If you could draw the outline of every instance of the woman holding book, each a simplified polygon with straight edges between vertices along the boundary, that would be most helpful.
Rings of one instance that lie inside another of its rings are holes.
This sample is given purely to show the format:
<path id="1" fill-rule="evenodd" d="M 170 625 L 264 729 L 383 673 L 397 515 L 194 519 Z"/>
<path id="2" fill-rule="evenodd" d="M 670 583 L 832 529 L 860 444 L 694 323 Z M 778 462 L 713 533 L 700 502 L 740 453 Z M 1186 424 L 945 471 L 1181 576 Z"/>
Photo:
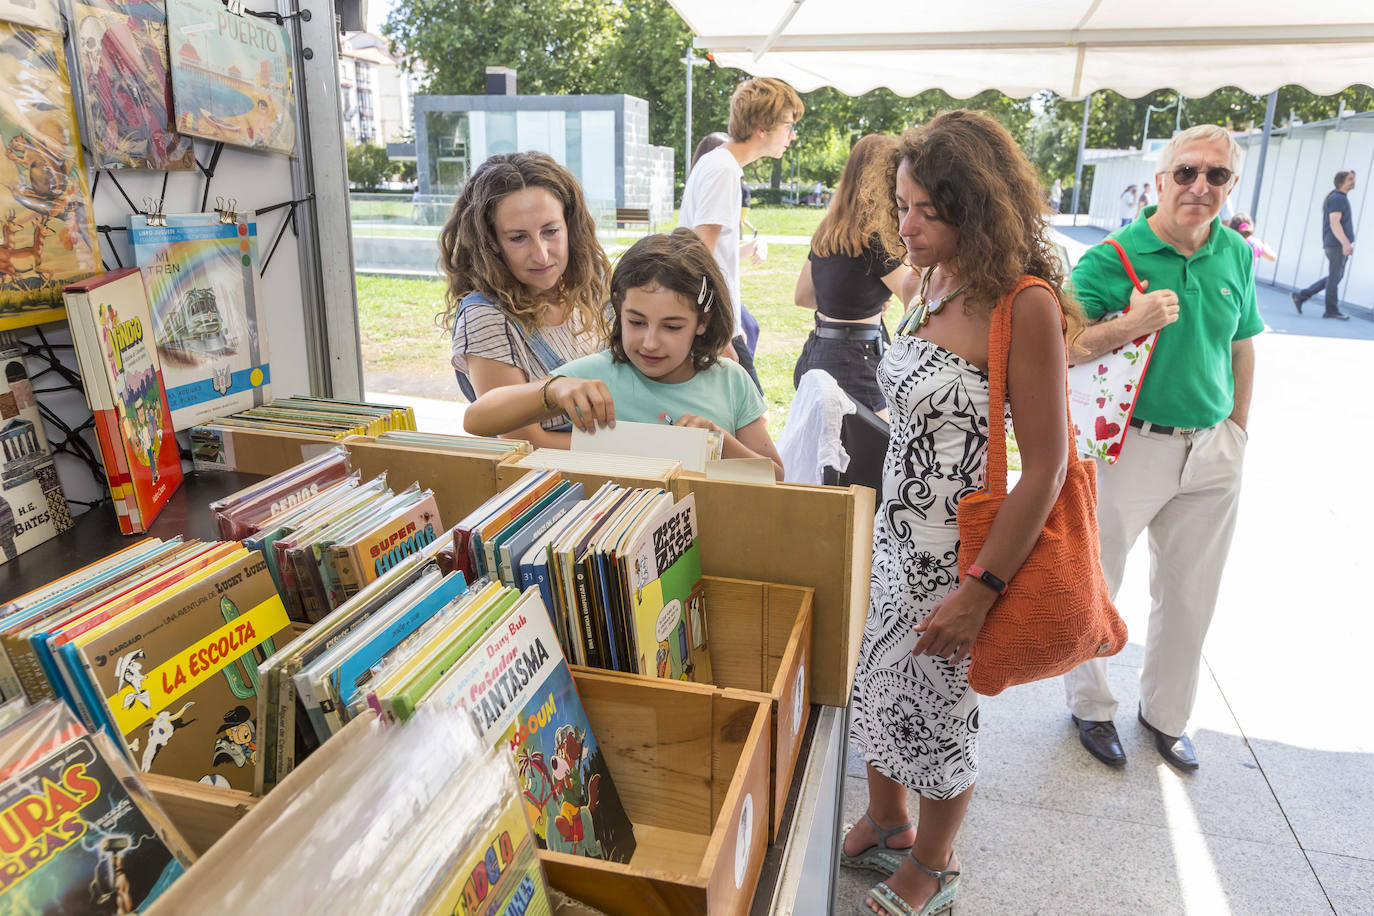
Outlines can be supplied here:
<path id="1" fill-rule="evenodd" d="M 530 152 L 499 155 L 487 159 L 467 181 L 440 236 L 442 263 L 448 282 L 445 326 L 451 329 L 452 363 L 461 389 L 470 402 L 496 388 L 543 379 L 564 363 L 601 349 L 605 341 L 601 312 L 606 301 L 611 270 L 575 177 L 546 154 Z M 506 437 L 528 440 L 536 446 L 568 447 L 567 423 L 556 418 L 510 430 Z"/>
<path id="2" fill-rule="evenodd" d="M 815 310 L 815 328 L 805 342 L 794 370 L 794 386 L 799 386 L 802 375 L 813 368 L 827 371 L 850 397 L 887 419 L 886 404 L 875 374 L 890 337 L 881 317 L 892 294 L 899 294 L 912 269 L 886 249 L 870 224 L 873 212 L 881 213 L 891 196 L 898 141 L 889 135 L 871 134 L 860 139 L 852 149 L 833 200 L 812 237 L 811 249 L 795 287 L 796 305 Z"/>
<path id="3" fill-rule="evenodd" d="M 1006 130 L 982 113 L 956 109 L 901 137 L 893 223 L 915 271 L 903 292 L 911 303 L 876 374 L 891 411 L 891 442 L 884 462 L 882 502 L 875 521 L 870 605 L 856 673 L 851 743 L 867 759 L 869 809 L 844 838 L 842 862 L 889 876 L 868 893 L 859 912 L 897 915 L 942 913 L 951 908 L 963 866 L 953 849 L 978 773 L 978 698 L 967 682 L 970 648 L 999 594 L 997 577 L 1011 581 L 1036 542 L 1064 481 L 1067 466 L 1066 347 L 1060 320 L 1063 278 L 1050 242 L 1039 178 Z M 990 410 L 1007 411 L 1014 420 L 1023 464 L 1022 476 L 999 511 L 974 565 L 960 577 L 956 511 L 962 498 L 983 487 Z M 994 311 L 1010 308 L 1015 318 L 1008 359 L 1006 404 L 989 404 L 989 329 Z M 920 796 L 918 825 L 913 830 L 907 806 L 910 791 Z M 894 237 L 887 251 L 901 251 Z"/>

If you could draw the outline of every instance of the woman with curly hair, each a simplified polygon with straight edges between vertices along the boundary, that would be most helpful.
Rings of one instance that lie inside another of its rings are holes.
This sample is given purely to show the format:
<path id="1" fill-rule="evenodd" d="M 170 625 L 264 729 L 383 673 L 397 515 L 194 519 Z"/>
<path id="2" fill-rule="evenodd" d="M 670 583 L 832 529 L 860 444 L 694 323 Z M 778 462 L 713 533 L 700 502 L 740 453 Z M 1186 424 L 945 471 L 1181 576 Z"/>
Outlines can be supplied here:
<path id="1" fill-rule="evenodd" d="M 978 701 L 967 680 L 971 645 L 999 594 L 997 580 L 1010 581 L 1030 552 L 1060 491 L 1067 468 L 1066 347 L 1061 311 L 1063 278 L 1049 239 L 1045 202 L 1037 174 L 1005 129 L 982 113 L 956 109 L 902 136 L 895 185 L 895 217 L 886 234 L 899 236 L 914 272 L 905 289 L 910 303 L 877 374 L 891 412 L 891 442 L 884 462 L 882 502 L 875 521 L 870 605 L 856 673 L 851 743 L 867 760 L 869 806 L 844 839 L 843 862 L 889 876 L 871 890 L 859 912 L 897 915 L 941 913 L 952 907 L 962 867 L 953 849 L 978 773 Z M 961 498 L 983 487 L 990 410 L 1008 411 L 1014 420 L 1024 471 L 1000 510 L 974 566 L 959 570 L 956 513 Z M 989 404 L 988 339 L 992 315 L 1010 308 L 1014 317 L 1007 373 L 1007 404 Z M 910 826 L 908 792 L 919 795 L 917 827 Z"/>
<path id="2" fill-rule="evenodd" d="M 470 402 L 491 389 L 542 379 L 566 362 L 601 349 L 604 339 L 603 314 L 611 270 L 575 176 L 544 153 L 529 152 L 491 156 L 468 179 L 440 236 L 442 263 L 448 282 L 444 324 L 452 330 L 452 362 L 460 387 Z M 528 440 L 537 447 L 568 447 L 568 425 L 565 419 L 553 418 L 512 430 L 507 437 Z"/>
<path id="3" fill-rule="evenodd" d="M 896 137 L 869 133 L 853 146 L 834 196 L 811 240 L 811 250 L 797 281 L 794 296 L 797 306 L 815 310 L 815 327 L 805 342 L 794 371 L 794 386 L 799 386 L 801 378 L 809 369 L 825 369 L 851 398 L 886 418 L 886 404 L 876 381 L 877 367 L 890 337 L 881 319 L 890 296 L 899 294 L 912 269 L 883 245 L 869 224 L 872 212 L 884 212 L 891 197 L 898 150 Z"/>

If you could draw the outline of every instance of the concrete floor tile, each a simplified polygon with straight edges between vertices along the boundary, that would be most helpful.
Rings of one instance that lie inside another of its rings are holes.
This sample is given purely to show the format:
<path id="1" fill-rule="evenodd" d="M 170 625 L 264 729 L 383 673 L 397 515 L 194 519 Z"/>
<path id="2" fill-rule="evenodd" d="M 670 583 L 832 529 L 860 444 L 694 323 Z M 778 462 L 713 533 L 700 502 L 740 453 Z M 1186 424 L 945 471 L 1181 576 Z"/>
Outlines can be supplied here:
<path id="1" fill-rule="evenodd" d="M 1309 861 L 1338 916 L 1374 916 L 1374 861 L 1346 856 L 1332 855 L 1321 853 L 1309 853 Z"/>
<path id="2" fill-rule="evenodd" d="M 1308 748 L 1272 741 L 1251 741 L 1255 754 L 1301 845 L 1307 850 L 1348 856 L 1374 861 L 1374 785 L 1374 754 L 1321 752 Z M 1370 897 L 1374 899 L 1374 883 L 1370 883 Z"/>

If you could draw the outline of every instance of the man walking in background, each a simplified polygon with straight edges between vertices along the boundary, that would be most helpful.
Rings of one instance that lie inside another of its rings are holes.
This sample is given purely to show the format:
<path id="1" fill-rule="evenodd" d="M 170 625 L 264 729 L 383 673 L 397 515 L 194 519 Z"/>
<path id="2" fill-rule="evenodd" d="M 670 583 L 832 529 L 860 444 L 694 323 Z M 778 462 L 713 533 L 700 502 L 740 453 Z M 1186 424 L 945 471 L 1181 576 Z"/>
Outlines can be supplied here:
<path id="1" fill-rule="evenodd" d="M 1348 320 L 1348 316 L 1339 310 L 1339 284 L 1344 272 L 1346 263 L 1353 251 L 1354 232 L 1348 193 L 1355 187 L 1356 179 L 1354 170 L 1343 170 L 1336 173 L 1334 179 L 1335 189 L 1326 196 L 1322 208 L 1321 229 L 1323 246 L 1328 263 L 1328 275 L 1299 292 L 1294 292 L 1291 297 L 1298 313 L 1302 315 L 1302 303 L 1320 291 L 1325 290 L 1325 305 L 1324 318 Z"/>
<path id="2" fill-rule="evenodd" d="M 726 355 L 736 358 L 763 392 L 753 364 L 753 354 L 744 336 L 744 312 L 740 283 L 740 257 L 754 255 L 754 240 L 741 246 L 739 230 L 741 213 L 743 167 L 762 157 L 780 158 L 795 137 L 795 126 L 805 108 L 797 92 L 784 82 L 769 78 L 754 78 L 741 83 L 732 94 L 728 131 L 730 140 L 700 158 L 690 172 L 683 194 L 679 224 L 695 231 L 713 253 L 728 287 L 735 318 L 734 340 Z"/>

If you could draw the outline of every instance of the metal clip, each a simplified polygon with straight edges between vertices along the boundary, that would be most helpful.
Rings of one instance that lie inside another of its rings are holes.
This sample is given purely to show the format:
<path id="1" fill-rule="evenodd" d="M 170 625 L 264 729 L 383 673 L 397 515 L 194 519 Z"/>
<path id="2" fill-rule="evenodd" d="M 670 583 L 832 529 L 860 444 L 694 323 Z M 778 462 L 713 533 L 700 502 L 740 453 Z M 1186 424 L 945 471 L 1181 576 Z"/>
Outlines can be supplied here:
<path id="1" fill-rule="evenodd" d="M 162 210 L 163 202 L 161 199 L 155 199 L 149 196 L 143 197 L 144 211 L 146 218 L 146 225 L 150 227 L 161 227 L 166 225 L 166 217 Z"/>
<path id="2" fill-rule="evenodd" d="M 223 224 L 233 224 L 238 222 L 238 215 L 235 208 L 237 203 L 236 198 L 225 198 L 221 196 L 216 196 L 216 210 L 219 214 L 219 221 Z"/>

